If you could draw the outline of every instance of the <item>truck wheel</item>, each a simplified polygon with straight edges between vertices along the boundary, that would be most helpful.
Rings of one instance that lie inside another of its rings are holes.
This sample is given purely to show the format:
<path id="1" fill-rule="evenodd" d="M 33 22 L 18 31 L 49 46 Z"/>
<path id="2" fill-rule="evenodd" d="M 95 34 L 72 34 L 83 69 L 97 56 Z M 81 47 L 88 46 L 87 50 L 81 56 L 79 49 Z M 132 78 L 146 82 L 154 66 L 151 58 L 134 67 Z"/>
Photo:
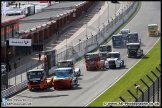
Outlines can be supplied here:
<path id="1" fill-rule="evenodd" d="M 70 88 L 73 88 L 73 85 L 71 80 L 70 84 Z"/>
<path id="2" fill-rule="evenodd" d="M 78 73 L 79 77 L 81 72 L 79 68 L 79 75 Z"/>

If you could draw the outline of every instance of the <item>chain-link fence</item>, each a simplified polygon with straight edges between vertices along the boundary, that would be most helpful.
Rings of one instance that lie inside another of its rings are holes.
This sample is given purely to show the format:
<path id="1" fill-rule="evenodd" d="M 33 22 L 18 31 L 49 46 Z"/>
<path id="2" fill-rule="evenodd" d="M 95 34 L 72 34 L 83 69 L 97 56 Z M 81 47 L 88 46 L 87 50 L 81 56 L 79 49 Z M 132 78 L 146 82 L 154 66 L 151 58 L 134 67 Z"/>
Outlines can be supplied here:
<path id="1" fill-rule="evenodd" d="M 119 97 L 122 101 L 126 103 L 127 102 L 133 102 L 134 99 L 134 102 L 140 102 L 142 103 L 138 105 L 141 106 L 159 106 L 161 101 L 161 94 L 160 96 L 161 90 L 161 64 L 158 65 L 158 66 L 139 81 L 136 81 L 138 82 L 129 88 L 131 89 L 129 89 L 123 93 L 121 94 L 124 94 Z M 135 105 L 139 103 L 134 103 L 134 105 L 132 104 L 133 107 Z"/>

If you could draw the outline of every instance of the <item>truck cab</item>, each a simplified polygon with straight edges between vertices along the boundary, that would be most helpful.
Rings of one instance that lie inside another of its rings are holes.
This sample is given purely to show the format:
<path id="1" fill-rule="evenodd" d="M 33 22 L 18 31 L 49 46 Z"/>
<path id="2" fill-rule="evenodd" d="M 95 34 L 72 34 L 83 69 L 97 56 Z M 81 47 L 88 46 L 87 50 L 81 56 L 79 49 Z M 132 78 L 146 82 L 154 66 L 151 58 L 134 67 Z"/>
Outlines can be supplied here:
<path id="1" fill-rule="evenodd" d="M 112 50 L 112 46 L 110 45 L 100 45 L 99 47 L 99 51 L 102 52 L 111 52 Z"/>
<path id="2" fill-rule="evenodd" d="M 122 68 L 124 65 L 124 60 L 121 60 L 120 55 L 120 53 L 118 52 L 110 52 L 108 53 L 107 54 L 106 67 L 107 68 Z"/>
<path id="3" fill-rule="evenodd" d="M 148 32 L 149 36 L 154 35 L 154 36 L 158 36 L 159 34 L 159 29 L 157 24 L 149 24 L 148 27 Z"/>
<path id="4" fill-rule="evenodd" d="M 119 33 L 122 34 L 123 38 L 123 39 L 127 41 L 127 37 L 129 32 L 130 34 L 130 29 L 121 29 Z"/>
<path id="5" fill-rule="evenodd" d="M 52 83 L 53 79 L 51 78 L 47 78 L 46 75 L 46 71 L 45 73 L 44 69 L 32 69 L 34 70 L 29 70 L 27 73 L 28 87 L 29 90 L 36 89 L 44 89 L 50 87 L 48 86 L 52 86 Z"/>
<path id="6" fill-rule="evenodd" d="M 141 40 L 138 36 L 138 33 L 136 32 L 132 33 L 128 33 L 127 39 L 127 43 L 140 43 L 141 45 Z"/>
<path id="7" fill-rule="evenodd" d="M 133 57 L 139 57 L 143 56 L 143 49 L 141 49 L 141 47 L 140 43 L 128 43 L 127 46 L 127 56 L 128 58 Z"/>
<path id="8" fill-rule="evenodd" d="M 76 76 L 75 78 L 75 73 L 73 68 L 71 67 L 67 67 L 65 68 L 56 68 L 54 71 L 53 81 L 53 85 L 54 89 L 63 88 L 71 88 L 78 83 L 78 80 Z"/>
<path id="9" fill-rule="evenodd" d="M 114 48 L 117 47 L 125 47 L 125 43 L 126 43 L 124 39 L 123 38 L 122 34 L 115 34 L 117 35 L 113 35 L 112 38 L 112 44 Z"/>
<path id="10" fill-rule="evenodd" d="M 77 75 L 78 77 L 81 73 L 81 72 L 80 68 L 76 68 L 75 69 L 73 60 L 61 60 L 57 62 L 57 67 L 60 68 L 72 67 L 74 69 L 76 77 Z"/>
<path id="11" fill-rule="evenodd" d="M 92 53 L 88 53 L 84 55 L 84 57 L 86 65 L 86 69 L 87 71 L 92 70 L 97 70 L 101 68 L 101 63 L 100 65 L 101 57 L 100 52 L 96 52 Z"/>

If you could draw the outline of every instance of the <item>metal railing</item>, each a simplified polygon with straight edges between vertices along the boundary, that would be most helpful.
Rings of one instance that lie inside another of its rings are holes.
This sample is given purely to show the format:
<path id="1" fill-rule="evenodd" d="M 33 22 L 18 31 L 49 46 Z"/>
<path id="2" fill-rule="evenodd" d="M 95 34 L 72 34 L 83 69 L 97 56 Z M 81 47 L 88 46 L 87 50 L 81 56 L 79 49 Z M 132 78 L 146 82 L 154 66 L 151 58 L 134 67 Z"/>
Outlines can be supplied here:
<path id="1" fill-rule="evenodd" d="M 145 85 L 146 89 L 147 90 L 142 90 L 142 88 L 140 88 L 140 85 L 134 84 L 136 90 L 133 93 L 132 91 L 134 90 L 129 90 L 129 89 L 127 90 L 133 99 L 135 99 L 135 102 L 147 102 L 140 105 L 147 106 L 158 106 L 160 103 L 159 104 L 160 100 L 161 84 L 161 69 L 157 68 L 159 67 L 157 66 L 154 71 L 151 71 L 152 74 L 150 75 L 146 75 L 146 77 L 144 77 L 142 80 L 141 78 L 141 83 L 139 84 L 144 85 Z M 126 94 L 125 91 L 123 97 L 122 96 L 118 97 L 124 102 L 126 102 L 126 99 L 122 98 L 124 97 L 125 97 Z M 155 76 L 155 80 L 152 80 L 154 79 L 149 76 Z M 152 82 L 150 86 L 148 83 L 148 80 L 151 82 Z M 144 81 L 143 79 L 146 78 L 147 77 L 147 79 L 149 79 Z M 159 64 L 159 66 L 161 68 L 161 64 Z M 139 93 L 141 93 L 140 97 L 139 94 Z M 156 70 L 157 71 L 156 74 L 155 73 Z M 157 75 L 158 72 L 159 75 Z M 132 88 L 134 87 L 129 87 Z M 147 83 L 145 82 L 147 81 Z M 155 98 L 156 96 L 156 100 Z M 149 103 L 150 102 L 152 103 Z"/>

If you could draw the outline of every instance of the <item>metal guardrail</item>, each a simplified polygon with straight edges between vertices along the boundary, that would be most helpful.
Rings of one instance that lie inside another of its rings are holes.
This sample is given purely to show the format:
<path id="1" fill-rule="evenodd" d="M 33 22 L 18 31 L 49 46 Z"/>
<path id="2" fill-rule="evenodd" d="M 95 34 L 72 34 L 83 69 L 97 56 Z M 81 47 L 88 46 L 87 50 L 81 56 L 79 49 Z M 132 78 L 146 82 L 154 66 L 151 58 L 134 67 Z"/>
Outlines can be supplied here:
<path id="1" fill-rule="evenodd" d="M 7 97 L 12 95 L 23 89 L 27 87 L 27 80 L 24 81 L 16 85 L 12 86 L 7 89 L 2 91 L 1 93 L 1 97 L 7 98 Z"/>
<path id="2" fill-rule="evenodd" d="M 85 39 L 81 42 L 72 47 L 71 47 L 64 51 L 57 54 L 56 57 L 56 61 L 63 59 L 67 59 L 74 55 L 75 54 L 81 51 L 82 50 L 83 50 L 87 47 L 91 45 L 96 44 L 96 42 L 100 40 L 105 34 L 106 32 L 111 30 L 115 25 L 116 24 L 121 20 L 123 20 L 124 17 L 129 13 L 132 8 L 136 8 L 134 6 L 138 7 L 137 6 L 139 5 L 134 5 L 139 2 L 134 2 L 125 10 L 122 9 L 121 13 L 117 13 L 119 14 L 115 16 L 112 21 L 108 22 L 110 23 L 107 22 L 103 25 L 99 27 L 100 28 L 96 30 L 91 34 L 87 36 L 90 38 L 86 39 Z M 5 98 L 14 94 L 15 93 L 16 93 L 21 90 L 27 87 L 27 80 L 24 81 L 18 84 L 8 88 L 8 89 L 2 91 L 1 96 L 1 97 L 5 97 Z"/>

